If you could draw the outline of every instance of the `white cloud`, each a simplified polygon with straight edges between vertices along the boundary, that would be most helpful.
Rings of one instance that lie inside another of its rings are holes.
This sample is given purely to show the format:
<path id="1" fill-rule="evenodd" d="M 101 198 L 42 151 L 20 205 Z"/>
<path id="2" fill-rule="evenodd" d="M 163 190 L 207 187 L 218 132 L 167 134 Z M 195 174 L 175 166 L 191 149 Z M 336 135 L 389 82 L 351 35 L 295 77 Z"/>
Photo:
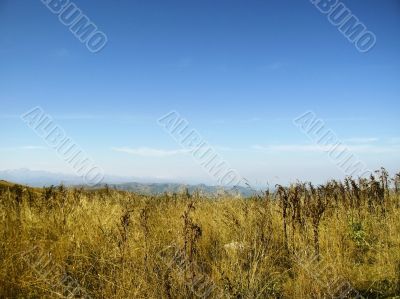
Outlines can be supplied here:
<path id="1" fill-rule="evenodd" d="M 282 69 L 284 65 L 280 62 L 275 62 L 269 65 L 268 66 L 269 69 L 272 70 L 277 70 Z"/>
<path id="2" fill-rule="evenodd" d="M 44 150 L 48 148 L 43 146 L 29 145 L 25 145 L 27 146 L 8 147 L 1 147 L 0 150 L 3 151 L 7 151 L 24 150 Z"/>
<path id="3" fill-rule="evenodd" d="M 53 54 L 51 55 L 54 57 L 61 58 L 65 58 L 70 56 L 70 52 L 66 49 L 65 48 L 61 48 L 56 50 L 55 50 Z"/>
<path id="4" fill-rule="evenodd" d="M 28 146 L 23 146 L 19 147 L 19 149 L 32 150 L 38 150 L 47 149 L 47 148 L 43 146 L 27 145 Z"/>
<path id="5" fill-rule="evenodd" d="M 242 152 L 263 151 L 268 152 L 304 152 L 302 153 L 311 152 L 327 152 L 332 150 L 333 145 L 303 144 L 276 144 L 274 145 L 254 145 L 249 148 L 236 148 L 221 146 L 214 146 L 213 148 L 218 151 L 235 152 Z M 142 147 L 135 148 L 125 147 L 113 147 L 112 150 L 138 156 L 149 157 L 169 157 L 188 153 L 191 151 L 187 149 L 177 149 L 171 150 Z M 383 146 L 379 146 L 367 144 L 351 145 L 342 144 L 335 147 L 334 151 L 338 152 L 340 151 L 347 150 L 354 153 L 362 153 L 379 154 L 400 152 L 400 146 L 395 145 Z"/>
<path id="6" fill-rule="evenodd" d="M 356 137 L 354 138 L 348 138 L 343 140 L 344 142 L 355 143 L 372 143 L 378 141 L 379 139 L 375 137 Z"/>
<path id="7" fill-rule="evenodd" d="M 394 144 L 400 144 L 400 137 L 393 137 L 389 139 L 389 143 Z"/>
<path id="8" fill-rule="evenodd" d="M 112 150 L 119 152 L 121 152 L 139 156 L 152 157 L 165 157 L 177 155 L 184 154 L 189 152 L 189 150 L 184 149 L 170 150 L 158 149 L 143 147 L 138 148 L 120 147 L 113 147 Z"/>
<path id="9" fill-rule="evenodd" d="M 262 121 L 262 118 L 258 117 L 251 117 L 253 118 L 246 119 L 241 122 L 247 123 L 251 123 L 258 122 Z"/>
<path id="10" fill-rule="evenodd" d="M 259 145 L 255 145 L 251 148 L 255 149 L 253 150 L 266 151 L 295 152 L 325 152 L 329 151 L 333 149 L 333 145 L 323 145 L 313 144 L 309 145 L 289 144 L 285 145 L 265 145 L 267 146 Z M 348 145 L 342 144 L 335 147 L 334 151 L 342 151 L 346 149 L 352 152 L 356 153 L 385 153 L 396 152 L 400 151 L 400 148 L 397 146 L 386 146 L 358 145 Z"/>
<path id="11" fill-rule="evenodd" d="M 278 61 L 276 61 L 269 64 L 263 65 L 259 67 L 260 70 L 271 71 L 277 71 L 282 69 L 286 66 L 284 64 Z"/>
<path id="12" fill-rule="evenodd" d="M 177 66 L 179 69 L 183 69 L 190 68 L 193 64 L 193 59 L 190 57 L 184 57 L 180 58 L 177 64 Z"/>
<path id="13" fill-rule="evenodd" d="M 222 125 L 220 124 L 225 124 L 230 121 L 226 120 L 227 119 L 214 119 L 216 120 L 212 120 L 211 123 L 213 124 Z"/>
<path id="14" fill-rule="evenodd" d="M 2 114 L 1 116 L 0 114 L 0 119 L 15 119 L 20 118 L 20 115 L 14 114 Z"/>
<path id="15" fill-rule="evenodd" d="M 58 120 L 96 120 L 94 119 L 102 120 L 107 118 L 107 116 L 101 115 L 83 114 L 65 114 L 63 115 L 54 115 L 53 117 Z"/>

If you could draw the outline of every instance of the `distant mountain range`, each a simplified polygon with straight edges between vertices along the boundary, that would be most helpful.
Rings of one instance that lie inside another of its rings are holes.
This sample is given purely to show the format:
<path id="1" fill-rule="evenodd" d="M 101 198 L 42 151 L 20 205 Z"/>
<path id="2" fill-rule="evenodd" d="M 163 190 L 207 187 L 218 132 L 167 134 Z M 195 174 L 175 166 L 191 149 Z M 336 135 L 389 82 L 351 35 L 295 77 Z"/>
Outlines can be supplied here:
<path id="1" fill-rule="evenodd" d="M 205 195 L 212 195 L 228 193 L 231 194 L 245 196 L 251 196 L 254 192 L 248 188 L 242 187 L 227 188 L 219 186 L 211 186 L 203 184 L 190 185 L 186 184 L 162 182 L 148 182 L 149 179 L 130 178 L 126 177 L 109 176 L 105 176 L 102 184 L 91 188 L 100 188 L 106 185 L 113 189 L 135 192 L 148 195 L 155 194 L 161 194 L 166 192 L 173 193 L 178 193 L 184 191 L 186 187 L 191 194 L 196 190 Z M 79 176 L 43 171 L 24 169 L 8 170 L 0 170 L 0 180 L 3 180 L 35 187 L 39 187 L 55 185 L 76 186 L 82 186 L 82 180 Z"/>
<path id="2" fill-rule="evenodd" d="M 56 173 L 45 171 L 29 170 L 31 169 L 22 168 L 21 169 L 7 170 L 0 170 L 0 179 L 10 181 L 21 184 L 25 184 L 34 187 L 40 187 L 54 185 L 59 185 L 63 184 L 67 186 L 76 185 L 80 185 L 84 183 L 83 179 L 79 176 L 70 174 Z M 111 176 L 105 176 L 103 181 L 109 184 L 115 184 L 128 182 L 133 181 L 138 181 L 147 183 L 145 179 L 140 180 L 140 179 L 132 177 L 132 178 L 125 177 Z"/>
<path id="3" fill-rule="evenodd" d="M 132 183 L 113 184 L 108 186 L 113 189 L 129 191 L 147 195 L 156 194 L 161 194 L 166 192 L 171 193 L 179 193 L 184 192 L 186 188 L 191 195 L 197 190 L 200 194 L 209 195 L 215 195 L 228 194 L 232 195 L 251 196 L 254 192 L 248 188 L 242 187 L 234 187 L 230 188 L 218 186 L 211 186 L 203 184 L 191 185 L 182 184 L 174 183 L 142 183 L 130 182 Z"/>
<path id="4" fill-rule="evenodd" d="M 34 187 L 40 187 L 54 185 L 58 185 L 63 184 L 68 185 L 79 184 L 83 181 L 77 176 L 55 173 L 44 171 L 39 171 L 22 168 L 23 169 L 3 170 L 0 171 L 0 179 L 21 184 L 28 185 Z"/>

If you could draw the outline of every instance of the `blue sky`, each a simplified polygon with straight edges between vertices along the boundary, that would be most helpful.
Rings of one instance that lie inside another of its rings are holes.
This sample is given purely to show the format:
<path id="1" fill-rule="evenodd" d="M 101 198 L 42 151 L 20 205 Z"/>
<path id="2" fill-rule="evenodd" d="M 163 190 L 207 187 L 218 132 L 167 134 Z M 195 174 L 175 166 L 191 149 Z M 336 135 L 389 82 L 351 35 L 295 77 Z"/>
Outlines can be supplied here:
<path id="1" fill-rule="evenodd" d="M 310 1 L 284 0 L 152 1 L 77 1 L 73 2 L 108 36 L 108 43 L 100 53 L 92 54 L 40 1 L 0 0 L 0 158 L 0 169 L 28 168 L 70 173 L 72 169 L 30 129 L 20 120 L 19 115 L 36 106 L 40 106 L 109 174 L 187 182 L 215 183 L 213 179 L 157 124 L 157 119 L 172 110 L 178 111 L 241 174 L 257 184 L 290 182 L 297 179 L 321 182 L 330 178 L 342 178 L 344 173 L 293 124 L 292 120 L 306 111 L 313 111 L 371 168 L 387 167 L 392 173 L 399 170 L 400 162 L 399 102 L 400 90 L 400 3 L 395 0 L 379 1 L 342 1 L 377 37 L 376 46 L 367 53 L 360 53 L 328 20 Z"/>

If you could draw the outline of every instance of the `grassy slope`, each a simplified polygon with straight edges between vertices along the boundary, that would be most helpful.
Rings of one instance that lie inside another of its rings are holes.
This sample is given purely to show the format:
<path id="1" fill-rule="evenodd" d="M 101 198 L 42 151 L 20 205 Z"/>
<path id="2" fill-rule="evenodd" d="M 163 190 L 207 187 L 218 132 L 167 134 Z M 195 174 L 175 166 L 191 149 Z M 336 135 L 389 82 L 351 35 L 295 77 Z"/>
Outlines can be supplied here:
<path id="1" fill-rule="evenodd" d="M 288 222 L 288 244 L 286 249 L 282 227 L 281 207 L 275 201 L 223 198 L 211 201 L 204 198 L 188 198 L 184 195 L 155 197 L 141 196 L 133 193 L 101 190 L 88 192 L 60 189 L 51 193 L 38 189 L 25 188 L 21 200 L 15 198 L 16 193 L 3 190 L 0 194 L 0 298 L 30 298 L 66 296 L 75 288 L 68 287 L 73 281 L 94 298 L 196 298 L 205 289 L 213 290 L 212 297 L 222 294 L 229 298 L 323 298 L 326 294 L 336 292 L 340 282 L 348 282 L 367 298 L 393 298 L 400 290 L 400 208 L 391 205 L 383 216 L 380 211 L 372 213 L 365 207 L 355 210 L 340 206 L 325 213 L 320 226 L 320 261 L 313 259 L 313 233 L 309 218 L 301 228 Z M 0 182 L 3 186 L 12 187 L 12 183 Z M 196 283 L 197 278 L 205 284 Z"/>

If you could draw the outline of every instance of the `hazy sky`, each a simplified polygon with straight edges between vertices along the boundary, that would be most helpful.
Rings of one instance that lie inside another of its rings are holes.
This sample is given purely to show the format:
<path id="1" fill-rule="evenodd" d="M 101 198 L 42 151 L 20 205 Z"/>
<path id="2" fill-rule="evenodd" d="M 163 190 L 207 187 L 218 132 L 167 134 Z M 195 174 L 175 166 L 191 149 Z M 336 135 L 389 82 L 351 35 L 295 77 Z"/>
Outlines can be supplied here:
<path id="1" fill-rule="evenodd" d="M 161 0 L 75 1 L 76 5 L 108 36 L 108 44 L 100 53 L 93 54 L 38 0 L 0 0 L 0 169 L 28 168 L 61 172 L 74 172 L 18 116 L 36 106 L 40 106 L 110 175 L 163 178 L 173 181 L 214 183 L 213 179 L 157 123 L 157 118 L 175 109 L 236 169 L 244 176 L 259 183 L 287 182 L 295 179 L 321 181 L 333 177 L 343 177 L 344 173 L 293 124 L 292 120 L 306 111 L 314 111 L 370 168 L 387 167 L 391 172 L 399 170 L 400 162 L 400 38 L 400 3 L 396 0 L 342 1 L 377 37 L 377 45 L 367 53 L 361 53 L 307 0 L 235 0 L 171 1 Z"/>

